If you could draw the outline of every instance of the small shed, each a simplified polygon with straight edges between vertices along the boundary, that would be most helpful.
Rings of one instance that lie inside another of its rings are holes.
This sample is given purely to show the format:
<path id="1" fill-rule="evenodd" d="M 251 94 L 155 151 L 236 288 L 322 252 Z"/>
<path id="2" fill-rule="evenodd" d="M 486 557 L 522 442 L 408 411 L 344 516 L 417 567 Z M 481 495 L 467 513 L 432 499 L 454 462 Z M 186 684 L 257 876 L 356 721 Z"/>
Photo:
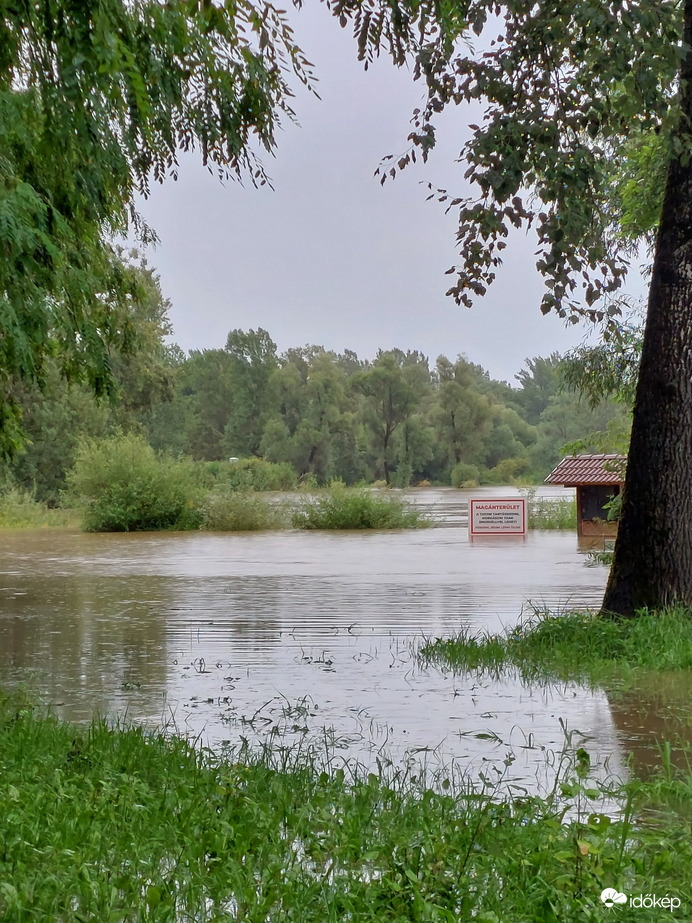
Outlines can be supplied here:
<path id="1" fill-rule="evenodd" d="M 576 488 L 577 512 L 577 531 L 579 536 L 614 536 L 617 531 L 617 522 L 607 520 L 608 512 L 605 508 L 606 504 L 620 493 L 623 485 L 626 456 L 613 454 L 586 455 L 570 456 L 563 459 L 547 477 L 545 482 Z"/>

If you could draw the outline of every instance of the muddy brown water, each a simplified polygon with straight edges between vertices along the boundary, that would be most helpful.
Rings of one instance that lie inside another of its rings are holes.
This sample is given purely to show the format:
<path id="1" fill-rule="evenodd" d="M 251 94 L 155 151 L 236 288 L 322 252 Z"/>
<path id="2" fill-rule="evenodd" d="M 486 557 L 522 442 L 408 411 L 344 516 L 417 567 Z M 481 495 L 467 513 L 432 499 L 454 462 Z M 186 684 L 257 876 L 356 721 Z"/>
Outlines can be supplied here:
<path id="1" fill-rule="evenodd" d="M 436 515 L 439 527 L 407 532 L 345 533 L 282 532 L 258 534 L 163 533 L 90 535 L 61 532 L 0 532 L 0 686 L 32 685 L 64 716 L 80 722 L 97 715 L 120 716 L 155 727 L 166 724 L 213 747 L 246 739 L 281 746 L 316 746 L 330 762 L 356 759 L 364 766 L 388 759 L 398 766 L 454 767 L 476 775 L 494 766 L 518 783 L 532 788 L 559 759 L 568 729 L 609 772 L 621 773 L 630 746 L 646 749 L 661 728 L 625 702 L 614 713 L 604 692 L 571 684 L 535 689 L 514 681 L 454 675 L 418 665 L 414 649 L 426 638 L 451 635 L 464 626 L 493 632 L 513 624 L 533 606 L 555 610 L 599 605 L 607 574 L 605 567 L 586 567 L 573 532 L 530 532 L 527 537 L 469 540 L 466 520 L 469 492 L 448 489 L 415 492 L 411 499 Z M 516 495 L 516 491 L 485 488 L 473 496 Z"/>

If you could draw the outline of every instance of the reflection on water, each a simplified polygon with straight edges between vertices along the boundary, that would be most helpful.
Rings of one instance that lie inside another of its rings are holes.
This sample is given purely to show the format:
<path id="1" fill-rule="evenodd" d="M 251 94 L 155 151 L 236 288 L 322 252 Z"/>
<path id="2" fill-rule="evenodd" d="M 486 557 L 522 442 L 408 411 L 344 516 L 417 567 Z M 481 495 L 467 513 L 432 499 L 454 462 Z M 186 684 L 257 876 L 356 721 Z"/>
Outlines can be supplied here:
<path id="1" fill-rule="evenodd" d="M 243 738 L 278 743 L 323 739 L 366 763 L 385 753 L 397 761 L 409 758 L 479 767 L 513 752 L 512 778 L 531 784 L 551 752 L 559 752 L 565 740 L 562 725 L 585 734 L 593 756 L 619 768 L 618 735 L 605 694 L 573 686 L 529 689 L 515 681 L 458 677 L 417 667 L 412 647 L 426 637 L 452 634 L 463 625 L 493 631 L 514 623 L 529 604 L 541 607 L 598 606 L 605 582 L 606 568 L 585 568 L 573 532 L 535 532 L 524 538 L 487 538 L 469 543 L 466 525 L 467 491 L 429 490 L 415 495 L 446 527 L 410 532 L 370 533 L 164 534 L 106 535 L 6 533 L 0 537 L 0 683 L 33 682 L 64 715 L 80 721 L 96 713 L 121 714 L 157 725 L 166 720 L 214 745 Z M 625 711 L 618 710 L 618 730 L 627 737 Z"/>

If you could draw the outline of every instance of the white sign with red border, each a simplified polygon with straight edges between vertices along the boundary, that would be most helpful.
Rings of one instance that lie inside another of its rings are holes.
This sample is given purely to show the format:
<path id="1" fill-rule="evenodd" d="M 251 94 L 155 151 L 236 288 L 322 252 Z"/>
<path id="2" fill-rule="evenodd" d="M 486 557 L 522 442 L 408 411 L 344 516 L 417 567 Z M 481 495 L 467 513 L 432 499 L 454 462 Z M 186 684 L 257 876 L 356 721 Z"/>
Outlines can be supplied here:
<path id="1" fill-rule="evenodd" d="M 506 499 L 500 498 L 486 499 L 469 499 L 469 528 L 471 536 L 480 535 L 524 535 L 526 531 L 526 500 L 522 498 L 512 498 Z"/>

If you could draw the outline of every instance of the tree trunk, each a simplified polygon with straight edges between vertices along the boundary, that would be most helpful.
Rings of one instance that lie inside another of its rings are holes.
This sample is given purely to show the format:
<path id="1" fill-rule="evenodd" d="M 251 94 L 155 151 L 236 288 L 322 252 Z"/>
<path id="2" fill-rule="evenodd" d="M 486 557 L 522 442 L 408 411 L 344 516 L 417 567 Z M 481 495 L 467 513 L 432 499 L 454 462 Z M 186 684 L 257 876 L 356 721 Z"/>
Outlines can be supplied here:
<path id="1" fill-rule="evenodd" d="M 603 613 L 631 618 L 639 608 L 658 608 L 677 603 L 692 605 L 692 163 L 688 155 L 686 163 L 673 158 L 670 165 L 654 259 L 639 378 L 634 409 L 632 434 L 620 520 L 613 562 L 603 604 Z M 692 119 L 692 0 L 685 0 L 684 41 L 687 50 L 681 72 L 682 112 L 678 136 L 686 150 L 690 150 Z"/>
<path id="2" fill-rule="evenodd" d="M 390 436 L 390 432 L 388 423 L 385 423 L 382 446 L 383 450 L 383 472 L 386 485 L 388 488 L 390 485 L 390 472 L 388 462 L 388 449 Z"/>

